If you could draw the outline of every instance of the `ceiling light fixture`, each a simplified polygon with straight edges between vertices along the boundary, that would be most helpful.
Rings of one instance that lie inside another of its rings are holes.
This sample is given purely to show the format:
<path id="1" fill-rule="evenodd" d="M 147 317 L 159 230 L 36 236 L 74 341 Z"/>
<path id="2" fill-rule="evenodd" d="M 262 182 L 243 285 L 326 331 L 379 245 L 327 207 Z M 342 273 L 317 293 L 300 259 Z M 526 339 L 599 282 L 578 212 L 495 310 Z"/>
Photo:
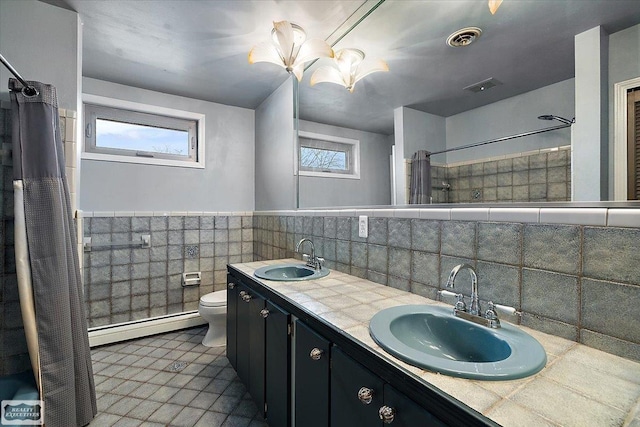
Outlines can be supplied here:
<path id="1" fill-rule="evenodd" d="M 365 53 L 361 50 L 350 48 L 345 48 L 335 52 L 333 65 L 320 66 L 312 75 L 310 82 L 311 86 L 323 82 L 334 83 L 343 86 L 352 93 L 357 82 L 368 75 L 375 72 L 385 72 L 389 71 L 388 65 L 381 59 L 373 61 L 364 61 Z"/>
<path id="2" fill-rule="evenodd" d="M 258 62 L 269 62 L 285 68 L 287 72 L 292 73 L 297 77 L 299 82 L 302 78 L 305 63 L 323 57 L 333 57 L 333 51 L 329 45 L 324 41 L 320 39 L 311 39 L 307 40 L 306 33 L 303 28 L 298 25 L 285 21 L 273 22 L 272 39 L 270 42 L 264 42 L 257 45 L 252 48 L 249 53 L 248 58 L 250 64 Z"/>
<path id="3" fill-rule="evenodd" d="M 502 3 L 503 0 L 488 0 L 488 6 L 490 11 L 492 15 L 496 13 L 497 9 L 499 8 Z"/>

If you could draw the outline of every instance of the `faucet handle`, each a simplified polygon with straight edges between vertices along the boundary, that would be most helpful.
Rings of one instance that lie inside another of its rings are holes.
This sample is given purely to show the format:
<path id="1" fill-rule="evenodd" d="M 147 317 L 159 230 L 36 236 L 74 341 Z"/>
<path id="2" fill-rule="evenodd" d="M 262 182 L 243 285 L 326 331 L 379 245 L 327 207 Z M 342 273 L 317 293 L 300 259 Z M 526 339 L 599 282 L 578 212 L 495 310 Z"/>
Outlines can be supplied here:
<path id="1" fill-rule="evenodd" d="M 496 313 L 495 309 L 495 305 L 491 300 L 488 304 L 488 308 L 485 312 L 485 313 L 484 317 L 489 320 L 494 320 L 498 319 L 497 313 Z"/>
<path id="2" fill-rule="evenodd" d="M 456 294 L 457 301 L 456 302 L 454 308 L 459 311 L 463 311 L 465 312 L 467 311 L 467 307 L 465 302 L 464 301 L 463 296 L 461 293 L 457 293 L 459 294 Z"/>

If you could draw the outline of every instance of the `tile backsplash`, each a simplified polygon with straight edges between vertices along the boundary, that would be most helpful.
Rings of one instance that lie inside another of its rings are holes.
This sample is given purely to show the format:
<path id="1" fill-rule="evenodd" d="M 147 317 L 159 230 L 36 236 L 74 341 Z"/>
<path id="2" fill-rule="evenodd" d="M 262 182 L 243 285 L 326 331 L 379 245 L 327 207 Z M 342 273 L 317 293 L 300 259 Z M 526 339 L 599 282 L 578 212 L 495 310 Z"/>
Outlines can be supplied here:
<path id="1" fill-rule="evenodd" d="M 318 212 L 276 213 L 256 213 L 254 233 L 256 260 L 294 257 L 295 242 L 304 237 L 310 237 L 314 242 L 317 254 L 326 258 L 328 267 L 376 282 L 435 299 L 437 291 L 443 288 L 450 270 L 457 264 L 469 263 L 477 269 L 479 280 L 479 293 L 481 300 L 512 306 L 523 312 L 522 325 L 567 338 L 629 359 L 640 360 L 640 327 L 638 322 L 637 305 L 640 298 L 640 254 L 636 246 L 640 238 L 640 228 L 630 228 L 583 225 L 511 222 L 436 220 L 416 218 L 369 217 L 369 237 L 358 237 L 357 216 L 324 210 L 319 217 Z M 469 274 L 461 271 L 456 282 L 456 290 L 468 296 L 470 292 Z"/>

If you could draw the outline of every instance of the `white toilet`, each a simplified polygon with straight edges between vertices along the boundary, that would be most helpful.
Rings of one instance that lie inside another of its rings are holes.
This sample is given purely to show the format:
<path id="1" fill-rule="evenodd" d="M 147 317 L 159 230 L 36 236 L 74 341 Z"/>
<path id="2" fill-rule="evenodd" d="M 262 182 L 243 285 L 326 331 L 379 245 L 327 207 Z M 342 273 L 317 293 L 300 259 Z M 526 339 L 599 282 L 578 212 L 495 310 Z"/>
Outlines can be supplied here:
<path id="1" fill-rule="evenodd" d="M 207 321 L 209 325 L 208 330 L 202 342 L 203 345 L 209 347 L 216 347 L 226 345 L 226 330 L 227 290 L 221 290 L 204 295 L 200 298 L 198 310 L 199 314 Z"/>

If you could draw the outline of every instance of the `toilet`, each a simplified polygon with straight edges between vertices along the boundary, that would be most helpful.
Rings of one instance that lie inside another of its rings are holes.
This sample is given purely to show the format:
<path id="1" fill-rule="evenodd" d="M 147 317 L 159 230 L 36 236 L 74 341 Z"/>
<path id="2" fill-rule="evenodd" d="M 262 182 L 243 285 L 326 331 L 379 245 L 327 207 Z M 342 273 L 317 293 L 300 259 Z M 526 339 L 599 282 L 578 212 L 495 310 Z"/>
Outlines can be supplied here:
<path id="1" fill-rule="evenodd" d="M 227 294 L 226 290 L 222 290 L 203 295 L 200 299 L 199 304 L 198 311 L 201 317 L 205 319 L 209 325 L 208 330 L 202 342 L 203 345 L 209 347 L 216 347 L 226 345 L 226 328 Z"/>

